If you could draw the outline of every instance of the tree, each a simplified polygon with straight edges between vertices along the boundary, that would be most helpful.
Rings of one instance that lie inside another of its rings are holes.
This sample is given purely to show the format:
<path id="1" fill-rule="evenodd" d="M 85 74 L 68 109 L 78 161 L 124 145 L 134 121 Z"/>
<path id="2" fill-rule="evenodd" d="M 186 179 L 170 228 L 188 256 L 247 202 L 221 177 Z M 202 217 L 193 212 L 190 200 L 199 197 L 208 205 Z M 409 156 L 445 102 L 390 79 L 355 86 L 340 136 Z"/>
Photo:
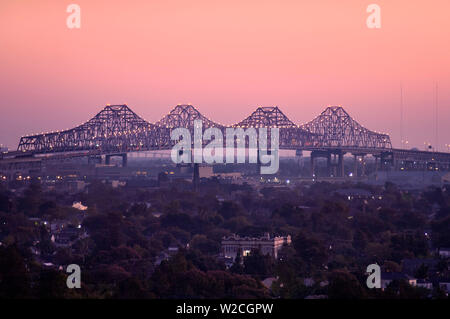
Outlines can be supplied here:
<path id="1" fill-rule="evenodd" d="M 230 271 L 233 273 L 238 274 L 242 274 L 244 273 L 244 269 L 242 257 L 242 251 L 239 247 L 238 253 L 237 251 L 236 257 L 233 264 L 230 268 Z"/>
<path id="2" fill-rule="evenodd" d="M 300 233 L 294 238 L 293 243 L 294 247 L 296 250 L 298 255 L 311 267 L 320 267 L 328 260 L 327 250 L 321 240 L 317 238 L 311 236 L 311 237 L 306 236 L 304 233 Z"/>
<path id="3" fill-rule="evenodd" d="M 383 270 L 387 272 L 400 272 L 401 270 L 401 266 L 397 263 L 393 261 L 387 260 L 389 261 L 385 261 L 383 265 Z"/>
<path id="4" fill-rule="evenodd" d="M 422 288 L 416 288 L 410 285 L 407 281 L 403 280 L 393 280 L 387 287 L 384 292 L 383 297 L 391 299 L 418 299 L 423 298 L 430 293 L 426 289 Z"/>
<path id="5" fill-rule="evenodd" d="M 249 255 L 244 257 L 244 273 L 255 276 L 261 279 L 268 277 L 273 275 L 274 271 L 274 262 L 273 258 L 269 255 L 264 255 L 257 249 L 253 249 Z"/>
<path id="6" fill-rule="evenodd" d="M 5 193 L 0 193 L 0 212 L 5 212 L 7 213 L 11 211 L 12 207 L 12 203 L 8 195 L 4 194 Z"/>
<path id="7" fill-rule="evenodd" d="M 143 282 L 134 277 L 130 277 L 132 278 L 127 278 L 119 283 L 118 287 L 113 296 L 113 298 L 122 299 L 146 299 L 155 296 L 149 292 L 143 285 Z"/>
<path id="8" fill-rule="evenodd" d="M 417 269 L 415 273 L 415 277 L 418 279 L 423 279 L 427 278 L 428 274 L 428 266 L 424 265 L 426 264 L 421 264 L 421 266 Z"/>
<path id="9" fill-rule="evenodd" d="M 191 248 L 200 250 L 202 253 L 207 254 L 217 254 L 220 250 L 220 245 L 219 243 L 209 239 L 204 235 L 195 235 L 192 239 L 190 243 Z"/>
<path id="10" fill-rule="evenodd" d="M 25 191 L 23 196 L 19 202 L 19 210 L 24 212 L 27 216 L 35 216 L 41 201 L 42 189 L 39 181 L 34 179 L 33 179 L 28 187 Z"/>
<path id="11" fill-rule="evenodd" d="M 30 297 L 31 293 L 30 286 L 30 281 L 26 269 L 24 260 L 17 248 L 14 246 L 10 246 L 5 248 L 0 247 L 0 298 L 25 298 Z"/>
<path id="12" fill-rule="evenodd" d="M 42 269 L 40 273 L 39 281 L 36 294 L 39 298 L 46 299 L 60 299 L 65 298 L 69 290 L 66 285 L 66 277 L 63 273 L 53 269 Z"/>
<path id="13" fill-rule="evenodd" d="M 365 233 L 358 229 L 355 233 L 355 234 L 353 238 L 353 247 L 357 250 L 361 252 L 362 251 L 367 247 L 367 243 L 368 243 L 367 237 Z"/>
<path id="14" fill-rule="evenodd" d="M 331 274 L 330 278 L 330 282 L 328 288 L 328 295 L 330 299 L 358 299 L 366 297 L 366 292 L 365 292 L 355 276 L 349 273 L 342 271 L 336 271 Z"/>
<path id="15" fill-rule="evenodd" d="M 55 201 L 45 201 L 40 205 L 38 210 L 39 214 L 39 216 L 44 217 L 51 217 L 48 219 L 51 219 L 57 217 L 58 213 L 58 208 Z"/>
<path id="16" fill-rule="evenodd" d="M 238 216 L 242 213 L 242 209 L 237 203 L 230 201 L 224 201 L 220 207 L 218 212 L 221 215 L 226 219 L 227 219 Z"/>
<path id="17" fill-rule="evenodd" d="M 433 243 L 435 247 L 450 247 L 450 232 L 448 231 L 450 228 L 450 216 L 448 216 L 444 218 L 436 221 L 432 223 L 432 237 Z"/>

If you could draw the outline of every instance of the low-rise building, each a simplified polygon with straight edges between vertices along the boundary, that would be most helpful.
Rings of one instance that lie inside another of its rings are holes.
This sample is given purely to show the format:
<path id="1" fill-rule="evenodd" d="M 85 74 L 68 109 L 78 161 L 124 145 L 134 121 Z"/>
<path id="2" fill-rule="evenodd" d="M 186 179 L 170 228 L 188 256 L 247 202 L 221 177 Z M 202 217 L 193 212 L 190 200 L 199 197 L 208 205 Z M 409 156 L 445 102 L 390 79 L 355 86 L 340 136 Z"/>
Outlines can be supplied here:
<path id="1" fill-rule="evenodd" d="M 371 199 L 376 197 L 370 192 L 364 189 L 351 188 L 349 189 L 341 189 L 336 191 L 335 193 L 348 199 L 348 200 L 359 199 Z M 377 198 L 379 197 L 378 195 Z"/>
<path id="2" fill-rule="evenodd" d="M 381 288 L 384 289 L 393 281 L 395 280 L 400 281 L 405 281 L 411 285 L 412 286 L 416 286 L 417 284 L 417 279 L 410 276 L 404 273 L 398 272 L 382 272 L 381 275 Z"/>
<path id="3" fill-rule="evenodd" d="M 239 252 L 243 256 L 249 255 L 252 250 L 258 250 L 264 255 L 269 255 L 275 258 L 278 258 L 278 253 L 281 248 L 285 245 L 291 244 L 291 236 L 277 236 L 271 237 L 267 232 L 264 236 L 260 237 L 242 237 L 235 235 L 223 237 L 222 242 L 222 252 L 223 256 L 228 257 L 232 257 L 234 260 Z"/>
<path id="4" fill-rule="evenodd" d="M 446 293 L 450 293 L 450 278 L 448 279 L 443 279 L 439 280 L 438 284 L 440 289 L 446 292 Z"/>
<path id="5" fill-rule="evenodd" d="M 417 287 L 423 288 L 427 289 L 432 290 L 433 286 L 433 285 L 430 281 L 422 279 L 418 279 L 417 282 Z"/>
<path id="6" fill-rule="evenodd" d="M 58 248 L 59 247 L 69 247 L 75 242 L 79 239 L 86 238 L 87 234 L 80 228 L 82 227 L 64 227 L 63 229 L 58 232 L 54 233 L 52 236 L 52 240 Z"/>
<path id="7" fill-rule="evenodd" d="M 450 248 L 446 247 L 444 248 L 440 248 L 438 251 L 439 256 L 442 258 L 449 258 L 450 256 Z"/>

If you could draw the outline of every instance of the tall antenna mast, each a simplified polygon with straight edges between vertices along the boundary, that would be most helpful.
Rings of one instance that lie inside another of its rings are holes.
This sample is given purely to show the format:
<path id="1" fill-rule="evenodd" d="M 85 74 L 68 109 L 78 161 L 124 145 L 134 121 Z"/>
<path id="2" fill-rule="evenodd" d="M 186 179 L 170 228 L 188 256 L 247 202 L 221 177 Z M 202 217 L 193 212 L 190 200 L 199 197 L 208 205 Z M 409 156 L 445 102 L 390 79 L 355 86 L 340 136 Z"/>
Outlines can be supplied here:
<path id="1" fill-rule="evenodd" d="M 403 148 L 403 142 L 404 144 L 403 137 L 403 88 L 401 83 L 400 92 L 400 132 L 401 148 Z"/>
<path id="2" fill-rule="evenodd" d="M 438 139 L 438 85 L 436 81 L 435 92 L 435 151 L 438 151 L 439 140 Z"/>

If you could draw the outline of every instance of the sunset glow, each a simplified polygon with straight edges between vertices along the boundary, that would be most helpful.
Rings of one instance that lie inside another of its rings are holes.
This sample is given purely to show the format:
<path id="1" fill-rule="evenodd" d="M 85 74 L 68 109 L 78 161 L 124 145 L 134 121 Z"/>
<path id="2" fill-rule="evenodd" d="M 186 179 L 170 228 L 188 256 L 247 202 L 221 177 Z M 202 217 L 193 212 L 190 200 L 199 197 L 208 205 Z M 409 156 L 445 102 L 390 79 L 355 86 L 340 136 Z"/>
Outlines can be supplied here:
<path id="1" fill-rule="evenodd" d="M 390 134 L 395 147 L 400 147 L 400 88 L 403 87 L 403 138 L 409 142 L 403 147 L 424 149 L 424 143 L 436 144 L 435 107 L 435 90 L 438 85 L 438 149 L 445 152 L 450 140 L 450 21 L 448 17 L 450 2 L 446 0 L 425 1 L 421 0 L 375 1 L 381 8 L 382 28 L 368 29 L 366 7 L 374 1 L 345 0 L 297 1 L 119 1 L 76 0 L 81 9 L 81 29 L 68 29 L 66 25 L 68 1 L 25 1 L 3 0 L 0 4 L 0 109 L 0 142 L 15 150 L 21 135 L 71 128 L 89 119 L 105 105 L 126 103 L 139 115 L 151 122 L 157 121 L 178 103 L 191 103 L 207 116 L 219 122 L 230 124 L 247 117 L 258 105 L 278 105 L 291 120 L 299 124 L 312 120 L 328 105 L 341 105 L 366 128 Z"/>

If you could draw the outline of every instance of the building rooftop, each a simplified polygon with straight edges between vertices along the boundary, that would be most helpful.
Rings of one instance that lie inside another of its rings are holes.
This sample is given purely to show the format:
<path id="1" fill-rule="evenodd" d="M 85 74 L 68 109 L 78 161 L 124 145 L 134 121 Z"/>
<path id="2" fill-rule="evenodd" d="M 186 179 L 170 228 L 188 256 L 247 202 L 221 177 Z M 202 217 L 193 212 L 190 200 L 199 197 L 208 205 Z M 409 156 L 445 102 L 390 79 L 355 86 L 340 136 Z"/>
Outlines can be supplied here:
<path id="1" fill-rule="evenodd" d="M 381 275 L 381 279 L 384 280 L 412 280 L 416 278 L 414 278 L 404 273 L 400 272 L 382 272 Z"/>
<path id="2" fill-rule="evenodd" d="M 290 235 L 286 236 L 271 236 L 270 234 L 266 233 L 266 234 L 260 237 L 254 237 L 246 236 L 242 237 L 238 235 L 234 234 L 233 234 L 229 236 L 225 236 L 221 239 L 224 240 L 237 241 L 239 240 L 252 241 L 270 241 L 276 239 L 282 239 L 290 237 Z"/>
<path id="3" fill-rule="evenodd" d="M 346 196 L 363 197 L 371 197 L 373 194 L 370 192 L 364 189 L 352 188 L 348 188 L 350 189 L 341 189 L 336 191 L 337 194 Z"/>

